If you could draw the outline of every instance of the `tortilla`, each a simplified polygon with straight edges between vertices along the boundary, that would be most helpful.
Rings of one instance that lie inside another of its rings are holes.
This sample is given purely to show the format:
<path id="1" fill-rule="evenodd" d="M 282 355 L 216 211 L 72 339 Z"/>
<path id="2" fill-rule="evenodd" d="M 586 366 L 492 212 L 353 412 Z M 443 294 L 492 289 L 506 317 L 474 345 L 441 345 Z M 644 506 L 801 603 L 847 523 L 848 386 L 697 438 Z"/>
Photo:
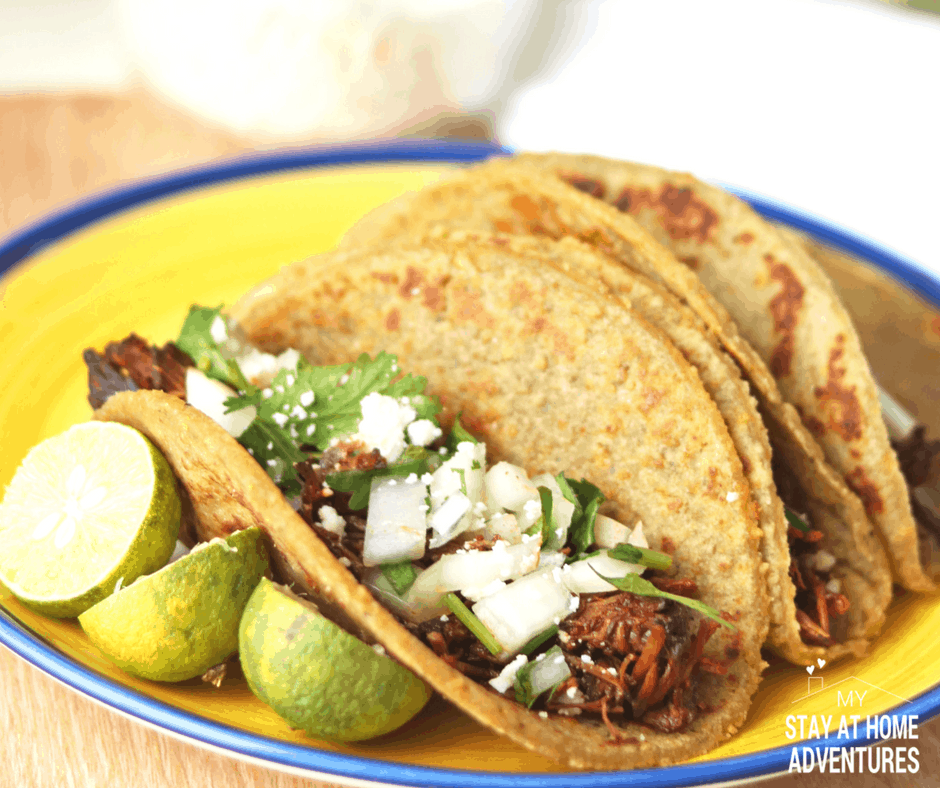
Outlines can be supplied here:
<path id="1" fill-rule="evenodd" d="M 495 241 L 470 240 L 375 252 L 332 253 L 291 266 L 244 298 L 231 313 L 253 341 L 268 350 L 298 347 L 313 363 L 335 363 L 382 350 L 397 353 L 402 368 L 426 376 L 450 417 L 463 410 L 465 422 L 487 444 L 489 457 L 518 463 L 532 472 L 562 470 L 594 481 L 611 500 L 610 514 L 626 524 L 641 519 L 652 547 L 671 539 L 680 575 L 695 578 L 701 599 L 734 619 L 737 633 L 721 628 L 710 640 L 705 653 L 730 663 L 728 676 L 700 675 L 698 686 L 703 712 L 684 733 L 664 734 L 633 723 L 622 725 L 624 741 L 613 745 L 603 723 L 538 715 L 476 683 L 450 667 L 400 625 L 317 539 L 246 452 L 209 420 L 189 407 L 152 393 L 119 394 L 108 401 L 96 416 L 134 424 L 162 449 L 187 490 L 206 533 L 216 535 L 260 521 L 307 591 L 345 611 L 356 626 L 471 716 L 522 745 L 572 767 L 594 769 L 644 767 L 677 762 L 705 752 L 736 731 L 743 722 L 763 667 L 759 651 L 767 630 L 766 588 L 757 549 L 760 533 L 751 510 L 749 485 L 719 412 L 682 356 L 658 331 L 614 300 L 541 261 L 533 261 Z"/>
<path id="2" fill-rule="evenodd" d="M 654 167 L 593 157 L 551 154 L 523 156 L 521 160 L 555 173 L 629 214 L 698 275 L 705 287 L 728 311 L 743 335 L 769 367 L 785 399 L 794 405 L 835 469 L 859 498 L 884 539 L 895 578 L 908 590 L 924 592 L 935 591 L 940 574 L 940 563 L 928 566 L 919 554 L 917 526 L 910 507 L 908 489 L 882 419 L 876 385 L 853 323 L 823 270 L 796 238 L 762 219 L 739 198 L 688 175 Z"/>
<path id="3" fill-rule="evenodd" d="M 720 406 L 741 454 L 747 459 L 761 514 L 763 559 L 769 564 L 768 582 L 772 603 L 771 646 L 788 659 L 801 664 L 863 652 L 882 626 L 891 594 L 890 571 L 861 503 L 824 459 L 819 448 L 791 405 L 784 403 L 770 373 L 751 347 L 738 335 L 736 326 L 691 272 L 629 217 L 513 159 L 497 160 L 466 171 L 443 182 L 405 196 L 360 221 L 342 242 L 344 247 L 444 231 L 450 228 L 579 239 L 621 265 L 593 262 L 575 274 L 601 280 L 680 345 L 680 337 L 666 325 L 678 326 L 693 345 L 682 349 L 707 382 L 717 365 L 725 370 L 709 390 Z M 790 560 L 782 509 L 770 478 L 770 451 L 758 431 L 741 424 L 740 408 L 748 408 L 747 422 L 755 412 L 739 382 L 722 383 L 738 377 L 731 369 L 733 362 L 719 353 L 724 349 L 742 366 L 754 387 L 777 455 L 796 476 L 816 528 L 826 534 L 828 547 L 838 559 L 835 575 L 846 582 L 846 592 L 851 604 L 848 629 L 842 643 L 827 647 L 804 644 L 795 618 L 794 587 L 788 576 Z M 710 355 L 720 354 L 715 362 L 694 352 L 708 345 Z M 660 293 L 655 301 L 639 293 L 651 288 Z M 737 390 L 734 394 L 721 391 L 723 384 Z"/>

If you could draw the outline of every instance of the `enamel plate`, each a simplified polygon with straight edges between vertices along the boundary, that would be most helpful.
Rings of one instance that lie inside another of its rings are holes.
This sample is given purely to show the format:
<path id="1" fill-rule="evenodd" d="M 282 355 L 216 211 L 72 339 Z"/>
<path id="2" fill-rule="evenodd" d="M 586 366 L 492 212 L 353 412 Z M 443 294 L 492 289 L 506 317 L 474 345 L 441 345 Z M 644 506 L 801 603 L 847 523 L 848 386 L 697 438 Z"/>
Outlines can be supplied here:
<path id="1" fill-rule="evenodd" d="M 0 484 L 7 485 L 20 459 L 38 442 L 90 417 L 82 352 L 135 332 L 158 345 L 175 338 L 190 304 L 226 305 L 284 264 L 332 248 L 348 227 L 368 210 L 409 189 L 420 188 L 450 168 L 506 151 L 483 144 L 413 141 L 390 142 L 261 154 L 135 183 L 77 203 L 13 234 L 0 247 L 2 309 L 0 313 L 0 436 L 5 458 Z M 863 717 L 893 710 L 925 721 L 940 709 L 940 664 L 934 656 L 935 633 L 940 630 L 940 601 L 908 595 L 893 602 L 884 633 L 867 658 L 818 668 L 812 677 L 802 668 L 772 661 L 743 730 L 707 756 L 676 767 L 630 772 L 567 773 L 495 735 L 438 700 L 404 728 L 377 741 L 348 745 L 327 744 L 297 733 L 252 695 L 241 676 L 230 677 L 219 689 L 196 680 L 168 686 L 136 679 L 117 670 L 89 643 L 76 622 L 45 619 L 24 608 L 0 588 L 0 643 L 68 686 L 150 726 L 193 743 L 274 768 L 341 783 L 490 788 L 599 788 L 629 783 L 636 786 L 679 786 L 741 782 L 787 771 L 795 741 L 788 738 L 787 715 L 840 714 L 839 700 L 865 691 Z M 889 273 L 936 307 L 940 304 L 940 282 L 921 268 L 870 242 L 771 201 L 738 192 L 766 217 L 786 223 Z M 864 745 L 868 740 L 865 724 L 831 745 Z M 915 361 L 922 349 L 916 337 L 908 339 Z"/>

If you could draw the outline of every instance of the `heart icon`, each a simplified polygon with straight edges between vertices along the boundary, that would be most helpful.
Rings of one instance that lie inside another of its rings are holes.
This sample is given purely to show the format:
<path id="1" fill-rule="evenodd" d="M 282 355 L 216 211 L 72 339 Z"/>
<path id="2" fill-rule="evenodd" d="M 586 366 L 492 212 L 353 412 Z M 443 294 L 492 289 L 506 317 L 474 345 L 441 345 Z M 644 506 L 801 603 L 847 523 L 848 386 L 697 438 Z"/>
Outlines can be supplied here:
<path id="1" fill-rule="evenodd" d="M 817 659 L 817 663 L 821 670 L 823 668 L 826 663 L 826 660 L 821 659 Z"/>
<path id="2" fill-rule="evenodd" d="M 816 667 L 811 665 L 806 667 L 806 671 L 811 675 L 812 675 Z"/>

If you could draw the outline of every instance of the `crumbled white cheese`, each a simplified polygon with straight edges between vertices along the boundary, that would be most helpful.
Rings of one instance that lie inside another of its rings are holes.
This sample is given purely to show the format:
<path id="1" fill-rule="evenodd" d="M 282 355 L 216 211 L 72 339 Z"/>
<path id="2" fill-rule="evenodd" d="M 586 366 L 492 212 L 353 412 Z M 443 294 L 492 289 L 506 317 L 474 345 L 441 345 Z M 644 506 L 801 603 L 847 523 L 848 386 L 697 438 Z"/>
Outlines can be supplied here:
<path id="1" fill-rule="evenodd" d="M 299 397 L 299 401 L 301 405 L 305 408 L 310 407 L 315 400 L 315 393 L 311 390 L 302 393 Z"/>
<path id="2" fill-rule="evenodd" d="M 738 492 L 729 492 L 726 496 L 726 502 L 732 503 L 738 500 L 740 496 Z"/>
<path id="3" fill-rule="evenodd" d="M 403 405 L 397 399 L 374 392 L 363 398 L 360 405 L 362 416 L 357 433 L 353 436 L 353 440 L 361 440 L 368 449 L 377 449 L 388 462 L 393 462 L 399 458 L 406 446 L 404 432 L 407 426 L 414 421 L 417 414 L 412 407 Z"/>
<path id="4" fill-rule="evenodd" d="M 408 425 L 407 430 L 408 439 L 413 445 L 425 447 L 441 436 L 443 431 L 427 418 L 414 421 Z M 408 398 L 401 398 L 404 400 Z"/>
<path id="5" fill-rule="evenodd" d="M 372 647 L 375 652 L 381 656 L 385 656 L 386 652 L 385 648 L 379 644 L 373 644 Z"/>
<path id="6" fill-rule="evenodd" d="M 272 414 L 272 418 L 280 427 L 284 427 L 287 422 L 289 418 L 287 414 L 276 412 Z"/>
<path id="7" fill-rule="evenodd" d="M 589 654 L 584 654 L 580 656 L 582 663 L 589 664 L 594 664 L 593 660 Z"/>
<path id="8" fill-rule="evenodd" d="M 538 712 L 538 716 L 543 719 L 547 719 L 548 717 L 548 712 L 543 710 Z"/>
<path id="9" fill-rule="evenodd" d="M 487 682 L 500 693 L 505 693 L 513 684 L 517 673 L 528 661 L 526 655 L 520 654 L 504 667 L 499 675 Z"/>
<path id="10" fill-rule="evenodd" d="M 344 534 L 346 523 L 345 519 L 338 513 L 336 509 L 330 506 L 322 506 L 319 511 L 320 523 L 324 529 L 341 536 Z"/>
<path id="11" fill-rule="evenodd" d="M 825 587 L 826 591 L 830 593 L 841 593 L 842 587 L 841 581 L 837 578 L 832 578 L 826 583 Z"/>
<path id="12" fill-rule="evenodd" d="M 541 501 L 537 499 L 538 500 L 530 500 L 525 503 L 523 507 L 523 513 L 526 518 L 533 521 L 539 517 L 542 512 L 541 505 Z"/>
<path id="13" fill-rule="evenodd" d="M 837 560 L 834 555 L 825 550 L 821 549 L 812 556 L 812 565 L 817 571 L 824 572 L 830 571 L 836 563 Z"/>
<path id="14" fill-rule="evenodd" d="M 228 338 L 228 334 L 225 322 L 218 314 L 210 325 L 210 334 L 213 340 L 218 344 L 224 343 Z"/>

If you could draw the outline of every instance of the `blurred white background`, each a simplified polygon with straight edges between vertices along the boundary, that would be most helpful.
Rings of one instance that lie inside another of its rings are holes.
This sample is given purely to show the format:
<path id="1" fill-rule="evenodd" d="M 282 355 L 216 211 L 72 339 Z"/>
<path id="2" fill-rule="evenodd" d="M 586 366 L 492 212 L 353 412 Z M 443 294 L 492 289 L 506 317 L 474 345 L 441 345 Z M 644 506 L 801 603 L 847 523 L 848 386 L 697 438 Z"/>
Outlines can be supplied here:
<path id="1" fill-rule="evenodd" d="M 0 94 L 77 90 L 122 90 L 140 84 L 206 122 L 266 146 L 403 134 L 491 135 L 517 149 L 589 152 L 659 164 L 771 196 L 870 236 L 940 273 L 940 142 L 940 16 L 874 0 L 533 0 L 503 3 L 492 0 L 425 0 L 222 2 L 211 0 L 73 0 L 0 0 Z"/>

